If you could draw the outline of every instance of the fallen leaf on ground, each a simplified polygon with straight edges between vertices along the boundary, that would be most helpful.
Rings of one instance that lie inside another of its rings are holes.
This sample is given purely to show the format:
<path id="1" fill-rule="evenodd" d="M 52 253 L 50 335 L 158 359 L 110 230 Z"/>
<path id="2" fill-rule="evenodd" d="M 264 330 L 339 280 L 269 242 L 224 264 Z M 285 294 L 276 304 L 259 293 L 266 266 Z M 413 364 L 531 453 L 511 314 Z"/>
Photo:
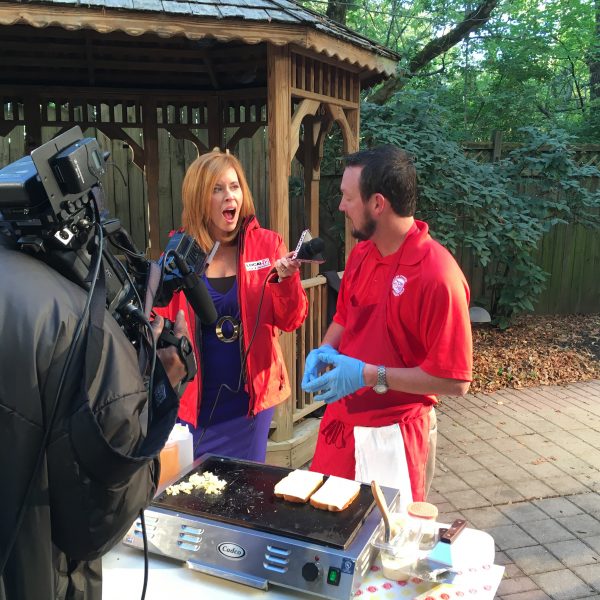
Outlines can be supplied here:
<path id="1" fill-rule="evenodd" d="M 543 385 L 558 385 L 600 378 L 600 314 L 588 315 L 524 315 L 517 319 L 512 327 L 503 331 L 487 325 L 474 327 L 473 332 L 473 381 L 470 388 L 470 393 L 483 392 L 490 393 L 503 388 L 519 388 Z"/>

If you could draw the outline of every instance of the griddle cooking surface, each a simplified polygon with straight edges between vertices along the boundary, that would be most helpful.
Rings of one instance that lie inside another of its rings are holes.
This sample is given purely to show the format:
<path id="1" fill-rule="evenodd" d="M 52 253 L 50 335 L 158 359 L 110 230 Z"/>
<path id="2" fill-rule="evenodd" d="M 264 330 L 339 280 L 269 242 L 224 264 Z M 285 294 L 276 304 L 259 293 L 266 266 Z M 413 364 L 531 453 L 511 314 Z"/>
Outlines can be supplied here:
<path id="1" fill-rule="evenodd" d="M 317 509 L 308 504 L 291 503 L 276 497 L 273 492 L 275 484 L 289 473 L 289 469 L 252 462 L 210 455 L 181 479 L 187 480 L 191 474 L 210 471 L 220 479 L 227 481 L 227 485 L 221 494 L 213 495 L 196 489 L 190 494 L 181 493 L 175 496 L 167 495 L 165 491 L 152 502 L 153 506 L 263 531 L 342 549 L 346 549 L 375 504 L 370 487 L 362 484 L 358 496 L 348 508 L 340 512 L 334 512 Z"/>

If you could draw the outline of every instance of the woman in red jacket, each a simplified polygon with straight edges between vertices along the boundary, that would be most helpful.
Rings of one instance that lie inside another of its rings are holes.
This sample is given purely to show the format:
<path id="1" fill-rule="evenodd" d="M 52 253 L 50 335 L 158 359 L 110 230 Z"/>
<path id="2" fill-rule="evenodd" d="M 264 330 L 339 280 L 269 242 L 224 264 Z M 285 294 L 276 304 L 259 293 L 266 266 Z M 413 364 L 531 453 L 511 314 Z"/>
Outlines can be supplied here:
<path id="1" fill-rule="evenodd" d="M 184 311 L 199 366 L 197 377 L 188 384 L 182 396 L 179 412 L 180 420 L 191 425 L 194 438 L 194 458 L 206 452 L 250 460 L 264 461 L 270 423 L 276 405 L 286 400 L 292 392 L 278 339 L 279 330 L 291 331 L 299 327 L 306 317 L 308 302 L 300 281 L 299 262 L 292 260 L 280 235 L 260 226 L 256 218 L 253 200 L 241 164 L 233 155 L 214 150 L 201 156 L 190 165 L 183 182 L 182 193 L 183 204 L 182 223 L 184 228 L 207 254 L 217 240 L 220 245 L 203 278 L 219 314 L 216 323 L 209 325 L 200 323 L 182 292 L 175 294 L 168 306 L 155 312 L 173 320 L 180 309 Z"/>

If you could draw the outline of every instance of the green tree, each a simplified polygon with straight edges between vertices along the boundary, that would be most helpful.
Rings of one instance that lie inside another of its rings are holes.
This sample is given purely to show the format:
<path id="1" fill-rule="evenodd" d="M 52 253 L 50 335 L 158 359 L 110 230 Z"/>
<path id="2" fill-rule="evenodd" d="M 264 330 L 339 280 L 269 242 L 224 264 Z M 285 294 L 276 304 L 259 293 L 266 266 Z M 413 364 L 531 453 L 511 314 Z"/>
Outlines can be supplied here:
<path id="1" fill-rule="evenodd" d="M 489 308 L 497 324 L 504 327 L 519 313 L 533 310 L 534 303 L 545 284 L 547 276 L 534 260 L 542 237 L 557 224 L 581 223 L 588 227 L 599 228 L 600 193 L 590 194 L 582 184 L 586 177 L 600 177 L 598 170 L 576 164 L 572 145 L 577 139 L 595 141 L 600 131 L 600 0 L 513 0 L 499 4 L 492 0 L 471 4 L 455 0 L 415 0 L 409 4 L 398 0 L 363 0 L 360 4 L 331 0 L 325 6 L 344 5 L 347 25 L 399 52 L 402 56 L 396 76 L 367 95 L 361 118 L 362 146 L 392 142 L 414 153 L 419 171 L 421 196 L 418 216 L 430 223 L 434 236 L 455 253 L 469 252 L 485 272 L 486 287 L 478 301 Z M 505 139 L 520 140 L 520 147 L 499 163 L 482 164 L 466 157 L 460 143 L 464 139 L 487 139 L 494 128 L 505 131 Z"/>
<path id="2" fill-rule="evenodd" d="M 571 137 L 561 130 L 546 134 L 531 127 L 522 132 L 524 143 L 504 160 L 497 163 L 481 163 L 466 156 L 460 144 L 452 139 L 447 130 L 451 121 L 432 95 L 406 90 L 396 94 L 383 106 L 364 102 L 361 145 L 368 146 L 392 142 L 414 155 L 419 179 L 419 199 L 417 216 L 430 224 L 432 235 L 454 253 L 470 252 L 475 260 L 485 271 L 486 290 L 484 296 L 473 299 L 488 308 L 499 326 L 506 327 L 517 314 L 533 310 L 535 301 L 544 287 L 547 276 L 534 260 L 542 236 L 558 223 L 580 223 L 588 227 L 600 228 L 600 193 L 591 193 L 582 184 L 583 178 L 600 176 L 600 171 L 592 167 L 580 167 L 575 160 Z"/>
<path id="3" fill-rule="evenodd" d="M 360 3 L 344 0 L 304 2 L 318 10 L 343 9 L 343 17 L 349 27 L 394 49 L 402 56 L 397 75 L 370 92 L 370 102 L 384 103 L 399 89 L 424 89 L 436 95 L 438 101 L 450 110 L 453 134 L 464 139 L 488 139 L 491 130 L 500 129 L 506 132 L 505 139 L 519 139 L 521 127 L 532 126 L 550 129 L 560 127 L 592 142 L 598 137 L 600 118 L 594 107 L 599 104 L 600 85 L 599 0 L 546 0 L 543 4 L 533 0 L 512 0 L 502 3 L 492 0 L 469 3 L 458 0 L 415 0 L 409 3 L 398 0 L 364 0 Z"/>
<path id="4" fill-rule="evenodd" d="M 595 0 L 593 5 L 594 9 L 594 32 L 590 46 L 588 59 L 590 82 L 590 124 L 589 133 L 597 138 L 600 134 L 600 0 Z"/>

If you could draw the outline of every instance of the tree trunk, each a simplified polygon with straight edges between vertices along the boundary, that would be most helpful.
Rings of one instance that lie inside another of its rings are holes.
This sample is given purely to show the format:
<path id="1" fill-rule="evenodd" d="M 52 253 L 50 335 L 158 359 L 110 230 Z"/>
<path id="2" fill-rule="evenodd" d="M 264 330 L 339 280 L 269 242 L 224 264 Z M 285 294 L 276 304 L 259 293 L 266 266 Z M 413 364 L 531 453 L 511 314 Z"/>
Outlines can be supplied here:
<path id="1" fill-rule="evenodd" d="M 340 23 L 344 25 L 346 24 L 346 19 L 348 4 L 347 0 L 337 1 L 339 0 L 328 0 L 326 15 L 327 17 Z"/>
<path id="2" fill-rule="evenodd" d="M 590 53 L 589 63 L 590 83 L 590 100 L 592 103 L 592 110 L 597 113 L 600 95 L 600 0 L 595 0 L 594 4 L 595 8 L 595 32 L 594 41 Z"/>
<path id="3" fill-rule="evenodd" d="M 498 5 L 498 0 L 485 0 L 474 10 L 468 14 L 466 18 L 446 34 L 429 42 L 410 60 L 408 68 L 404 73 L 399 73 L 387 81 L 368 100 L 377 104 L 383 104 L 396 92 L 402 88 L 408 79 L 436 58 L 446 52 L 465 38 L 472 32 L 482 27 L 489 19 L 494 8 Z M 600 0 L 595 0 L 598 4 Z"/>

